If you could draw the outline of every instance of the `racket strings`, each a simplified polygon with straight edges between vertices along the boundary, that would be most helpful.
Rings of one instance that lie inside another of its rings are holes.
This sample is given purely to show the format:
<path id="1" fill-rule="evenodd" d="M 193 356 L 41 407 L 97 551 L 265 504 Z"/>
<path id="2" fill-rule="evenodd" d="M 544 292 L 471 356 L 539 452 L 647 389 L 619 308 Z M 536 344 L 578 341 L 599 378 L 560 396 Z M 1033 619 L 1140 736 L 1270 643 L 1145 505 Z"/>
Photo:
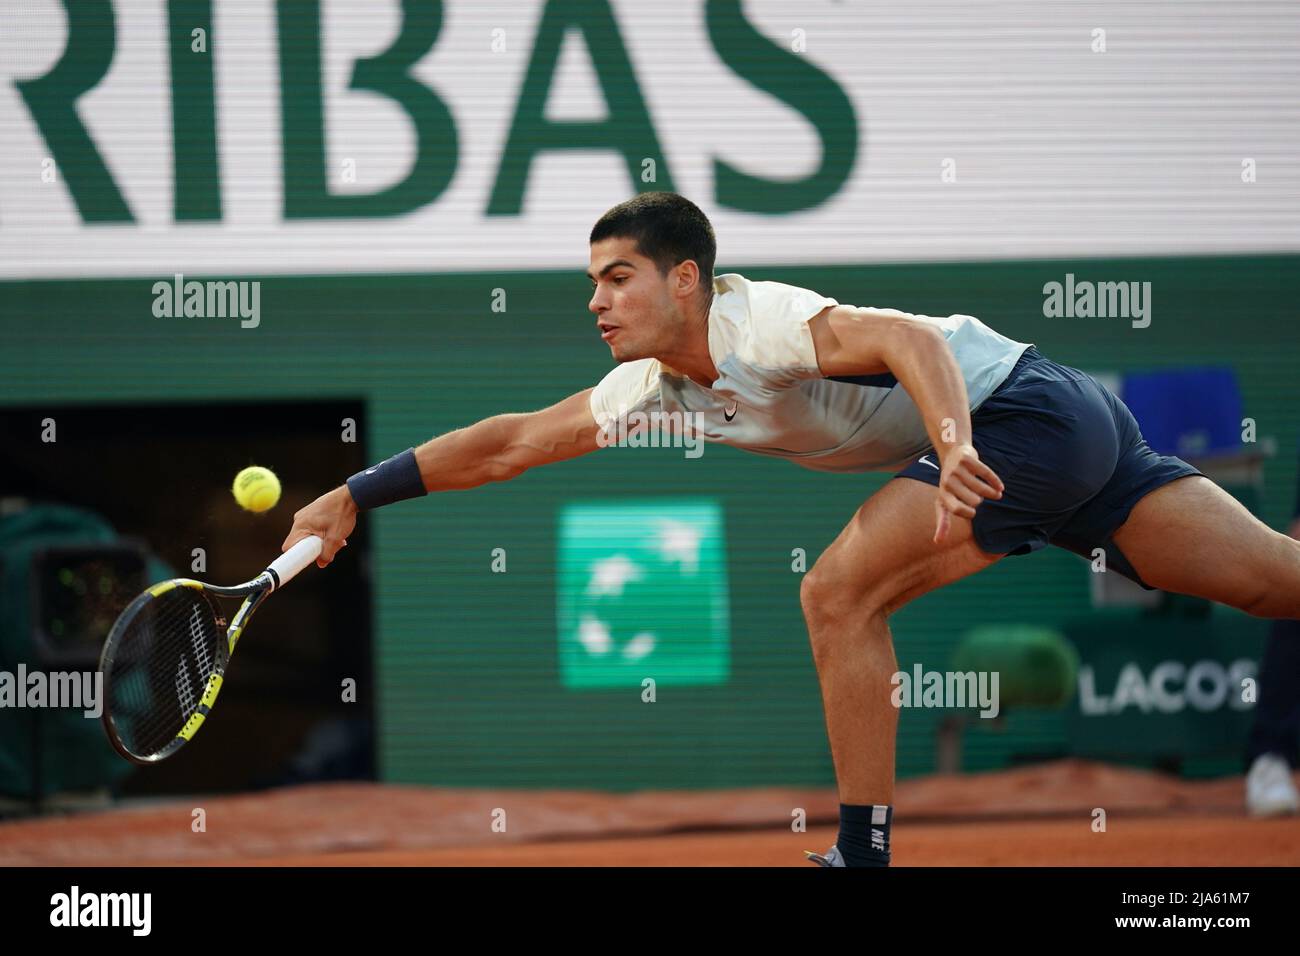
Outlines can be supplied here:
<path id="1" fill-rule="evenodd" d="M 132 753 L 143 757 L 155 755 L 171 744 L 193 714 L 197 712 L 210 677 L 219 665 L 218 641 L 224 640 L 226 622 L 217 603 L 205 591 L 179 586 L 145 603 L 124 629 L 109 676 L 111 713 L 120 739 Z"/>

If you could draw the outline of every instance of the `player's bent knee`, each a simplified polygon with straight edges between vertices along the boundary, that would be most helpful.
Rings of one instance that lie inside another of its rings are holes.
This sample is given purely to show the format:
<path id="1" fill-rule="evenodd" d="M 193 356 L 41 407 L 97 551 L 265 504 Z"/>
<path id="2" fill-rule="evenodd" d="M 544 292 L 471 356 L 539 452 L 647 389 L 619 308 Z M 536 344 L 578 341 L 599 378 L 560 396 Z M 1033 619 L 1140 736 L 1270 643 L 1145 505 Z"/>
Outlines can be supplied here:
<path id="1" fill-rule="evenodd" d="M 811 625 L 829 616 L 831 604 L 833 600 L 834 589 L 828 580 L 830 576 L 816 563 L 813 568 L 806 572 L 800 584 L 800 605 L 806 620 Z"/>
<path id="2" fill-rule="evenodd" d="M 862 580 L 860 575 L 848 576 L 837 572 L 833 563 L 828 563 L 823 559 L 805 574 L 800 586 L 800 602 L 806 620 L 811 628 L 827 626 L 876 613 L 883 613 L 885 604 L 875 596 L 872 589 L 863 590 L 859 585 L 847 582 Z"/>
<path id="3" fill-rule="evenodd" d="M 1255 551 L 1249 564 L 1226 574 L 1220 588 L 1223 593 L 1210 593 L 1201 595 L 1231 606 L 1253 616 L 1269 619 L 1294 619 L 1300 616 L 1300 543 L 1280 534 L 1271 533 L 1271 547 L 1261 547 Z"/>
<path id="4" fill-rule="evenodd" d="M 1261 586 L 1256 582 L 1245 592 L 1241 600 L 1229 602 L 1240 610 L 1252 616 L 1268 619 L 1300 619 L 1300 583 L 1293 580 L 1288 582 L 1278 582 L 1274 584 Z"/>

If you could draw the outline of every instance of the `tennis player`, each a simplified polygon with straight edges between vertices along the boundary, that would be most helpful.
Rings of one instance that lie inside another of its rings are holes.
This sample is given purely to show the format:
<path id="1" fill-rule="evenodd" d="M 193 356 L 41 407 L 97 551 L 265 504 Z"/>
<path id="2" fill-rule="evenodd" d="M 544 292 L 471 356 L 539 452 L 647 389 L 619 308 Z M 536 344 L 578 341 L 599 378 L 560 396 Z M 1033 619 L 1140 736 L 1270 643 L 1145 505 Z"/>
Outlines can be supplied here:
<path id="1" fill-rule="evenodd" d="M 617 365 L 596 385 L 538 412 L 494 416 L 407 450 L 359 473 L 295 514 L 284 548 L 313 533 L 324 539 L 321 568 L 345 545 L 359 511 L 438 491 L 470 488 L 594 451 L 610 417 L 639 412 L 698 412 L 704 438 L 829 472 L 896 471 L 896 477 L 865 501 L 801 581 L 801 600 L 819 680 L 841 804 L 837 844 L 812 860 L 826 866 L 885 866 L 889 862 L 898 712 L 890 701 L 896 664 L 888 616 L 913 599 L 986 568 L 1004 556 L 1026 554 L 1052 544 L 1086 555 L 1103 548 L 1107 567 L 1145 586 L 1205 597 L 1265 618 L 1300 618 L 1300 543 L 1271 530 L 1191 465 L 1151 451 L 1129 410 L 1099 382 L 966 315 L 935 317 L 848 305 L 803 288 L 731 274 L 714 276 L 715 236 L 706 215 L 679 194 L 643 193 L 605 212 L 590 232 L 590 312 Z"/>

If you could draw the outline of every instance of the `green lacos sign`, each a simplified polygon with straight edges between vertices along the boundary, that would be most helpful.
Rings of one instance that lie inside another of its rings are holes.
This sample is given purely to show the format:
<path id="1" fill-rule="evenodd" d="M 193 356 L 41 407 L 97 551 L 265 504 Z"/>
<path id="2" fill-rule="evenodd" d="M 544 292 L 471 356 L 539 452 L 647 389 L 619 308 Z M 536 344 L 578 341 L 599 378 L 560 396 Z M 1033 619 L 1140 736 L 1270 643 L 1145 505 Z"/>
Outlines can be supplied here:
<path id="1" fill-rule="evenodd" d="M 569 689 L 638 689 L 649 679 L 659 687 L 724 684 L 729 675 L 729 606 L 722 511 L 716 501 L 693 499 L 662 499 L 649 501 L 586 502 L 566 506 L 560 517 L 557 593 L 559 667 L 562 684 Z"/>
<path id="2" fill-rule="evenodd" d="M 338 191 L 327 169 L 326 114 L 320 0 L 280 0 L 274 5 L 279 89 L 266 92 L 279 100 L 282 215 L 285 220 L 397 217 L 436 201 L 455 178 L 461 151 L 460 124 L 473 122 L 478 107 L 468 101 L 455 110 L 457 96 L 478 90 L 472 75 L 438 84 L 416 76 L 412 69 L 439 50 L 446 4 L 433 0 L 401 0 L 397 33 L 380 53 L 351 61 L 347 87 L 400 112 L 414 136 L 413 154 L 405 177 L 373 192 Z M 619 154 L 635 189 L 677 190 L 628 47 L 652 48 L 649 42 L 624 35 L 608 0 L 550 0 L 537 8 L 540 15 L 483 212 L 489 216 L 520 216 L 534 161 L 552 150 L 597 150 Z M 780 179 L 754 176 L 716 156 L 712 160 L 714 202 L 720 207 L 771 215 L 809 209 L 829 199 L 851 178 L 860 134 L 852 103 L 842 87 L 793 44 L 782 45 L 759 32 L 745 17 L 740 0 L 705 0 L 702 22 L 713 52 L 730 73 L 789 107 L 814 128 L 822 146 L 816 168 L 800 178 Z M 18 81 L 17 87 L 84 222 L 132 222 L 136 219 L 98 139 L 139 134 L 118 124 L 91 130 L 78 113 L 78 99 L 101 84 L 125 42 L 110 0 L 65 0 L 67 38 L 61 57 L 45 74 Z M 224 215 L 218 115 L 229 121 L 219 91 L 216 52 L 225 67 L 250 66 L 258 42 L 234 29 L 214 34 L 212 0 L 173 0 L 165 5 L 169 66 L 173 179 L 172 212 L 175 221 L 220 221 Z M 575 33 L 585 45 L 607 114 L 595 121 L 559 121 L 545 115 L 565 38 Z M 701 88 L 691 108 L 717 112 L 720 123 L 732 110 L 722 83 Z M 468 2 L 464 5 L 518 24 L 519 5 L 485 6 Z M 505 39 L 485 30 L 480 39 L 483 72 L 493 70 L 493 44 Z M 656 33 L 653 49 L 685 57 L 685 36 L 666 40 Z M 373 17 L 364 4 L 354 13 Z"/>

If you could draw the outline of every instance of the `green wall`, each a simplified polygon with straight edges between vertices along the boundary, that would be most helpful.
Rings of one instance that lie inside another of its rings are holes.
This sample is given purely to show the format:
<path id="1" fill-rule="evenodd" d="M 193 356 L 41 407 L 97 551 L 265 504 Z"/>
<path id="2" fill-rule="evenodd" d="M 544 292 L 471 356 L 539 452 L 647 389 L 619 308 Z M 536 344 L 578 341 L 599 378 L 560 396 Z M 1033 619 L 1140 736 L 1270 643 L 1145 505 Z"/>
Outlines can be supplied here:
<path id="1" fill-rule="evenodd" d="M 791 549 L 802 546 L 813 560 L 883 477 L 817 474 L 784 462 L 710 445 L 699 460 L 685 460 L 679 450 L 608 451 L 529 473 L 512 482 L 395 505 L 373 517 L 376 693 L 382 777 L 393 782 L 468 785 L 657 788 L 828 783 L 833 779 L 817 685 L 798 608 L 799 576 L 790 570 Z M 263 278 L 260 327 L 242 330 L 237 319 L 154 318 L 152 279 L 0 283 L 0 400 L 7 404 L 360 397 L 368 403 L 367 458 L 377 459 L 492 414 L 538 408 L 595 383 L 611 364 L 585 307 L 589 287 L 578 262 L 571 273 Z M 1255 258 L 1144 259 L 799 268 L 753 266 L 736 271 L 811 287 L 845 302 L 933 314 L 968 313 L 1070 365 L 1116 371 L 1202 363 L 1231 364 L 1240 375 L 1246 413 L 1279 442 L 1279 455 L 1267 466 L 1263 518 L 1278 527 L 1289 517 L 1299 421 L 1291 290 L 1299 256 Z M 709 496 L 723 501 L 730 556 L 731 682 L 723 688 L 659 688 L 656 704 L 642 704 L 639 686 L 623 692 L 566 692 L 558 681 L 554 600 L 556 515 L 567 501 L 649 496 Z M 911 605 L 893 619 L 900 666 L 942 667 L 962 630 L 989 622 L 1054 623 L 1087 610 L 1087 568 L 1077 557 L 1055 550 L 1012 560 Z M 1079 280 L 1153 282 L 1151 327 L 1134 330 L 1126 319 L 1044 319 L 1042 286 L 1071 270 Z M 1005 733 L 971 735 L 967 768 L 1003 766 L 1013 752 L 1054 753 L 1064 745 L 1062 715 L 1011 714 Z M 903 711 L 898 775 L 923 773 L 932 767 L 933 711 Z M 490 573 L 491 551 L 500 546 L 508 555 L 508 573 Z M 496 288 L 507 291 L 507 311 L 490 311 Z M 321 492 L 347 476 L 320 474 Z"/>

